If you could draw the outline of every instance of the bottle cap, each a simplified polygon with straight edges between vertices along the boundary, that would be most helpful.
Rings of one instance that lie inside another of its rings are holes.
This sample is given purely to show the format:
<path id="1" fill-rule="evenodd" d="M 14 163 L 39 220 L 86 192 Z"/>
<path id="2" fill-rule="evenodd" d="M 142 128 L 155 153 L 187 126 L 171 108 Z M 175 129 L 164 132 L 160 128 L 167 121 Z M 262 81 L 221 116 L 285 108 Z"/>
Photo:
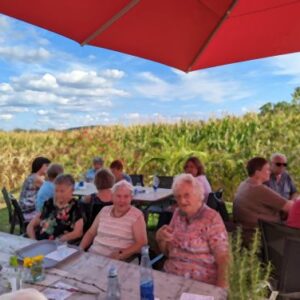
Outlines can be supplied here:
<path id="1" fill-rule="evenodd" d="M 109 269 L 108 276 L 111 277 L 116 277 L 118 274 L 117 269 L 115 265 L 111 265 Z"/>
<path id="2" fill-rule="evenodd" d="M 149 247 L 150 246 L 146 245 L 142 247 L 141 252 L 143 254 L 149 254 Z"/>

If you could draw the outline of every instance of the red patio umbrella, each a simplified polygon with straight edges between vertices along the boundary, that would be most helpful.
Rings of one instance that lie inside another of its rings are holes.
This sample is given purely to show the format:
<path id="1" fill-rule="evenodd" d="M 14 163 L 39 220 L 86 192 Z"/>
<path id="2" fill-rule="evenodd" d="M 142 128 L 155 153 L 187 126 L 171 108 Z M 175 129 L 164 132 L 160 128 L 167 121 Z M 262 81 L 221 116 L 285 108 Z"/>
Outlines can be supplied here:
<path id="1" fill-rule="evenodd" d="M 300 51 L 300 0 L 294 0 L 130 0 L 54 0 L 50 1 L 32 0 L 0 0 L 0 13 L 19 19 L 65 36 L 78 42 L 82 45 L 86 44 L 106 48 L 156 61 L 182 70 L 188 71 L 247 60 Z"/>

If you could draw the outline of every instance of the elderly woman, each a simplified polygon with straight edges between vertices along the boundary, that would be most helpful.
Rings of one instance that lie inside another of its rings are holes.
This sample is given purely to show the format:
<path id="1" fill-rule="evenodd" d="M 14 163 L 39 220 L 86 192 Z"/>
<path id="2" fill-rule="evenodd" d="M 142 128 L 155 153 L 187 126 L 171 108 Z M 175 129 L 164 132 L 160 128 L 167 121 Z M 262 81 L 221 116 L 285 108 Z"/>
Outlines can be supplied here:
<path id="1" fill-rule="evenodd" d="M 227 284 L 226 274 L 227 270 L 229 253 L 227 232 L 220 216 L 217 212 L 206 206 L 203 202 L 203 191 L 202 187 L 196 179 L 190 174 L 181 174 L 175 178 L 172 188 L 173 192 L 178 204 L 178 208 L 175 211 L 172 219 L 170 225 L 165 225 L 157 231 L 156 238 L 161 251 L 168 257 L 164 266 L 165 271 L 178 275 L 226 288 Z"/>
<path id="2" fill-rule="evenodd" d="M 205 176 L 204 167 L 202 163 L 197 157 L 193 156 L 189 158 L 188 158 L 184 166 L 184 172 L 188 174 L 190 174 L 197 179 L 202 186 L 203 188 L 204 194 L 204 198 L 205 202 L 207 202 L 208 196 L 212 191 L 210 184 Z"/>
<path id="3" fill-rule="evenodd" d="M 24 214 L 26 219 L 31 219 L 30 214 L 35 211 L 35 203 L 37 194 L 39 189 L 44 181 L 44 177 L 46 173 L 49 163 L 50 165 L 50 160 L 44 157 L 38 157 L 33 160 L 31 168 L 31 173 L 25 180 L 22 187 L 19 200 L 21 208 Z"/>
<path id="4" fill-rule="evenodd" d="M 132 185 L 125 180 L 122 180 L 113 186 L 112 192 L 113 194 L 113 205 L 104 207 L 97 216 L 90 229 L 86 233 L 83 238 L 80 245 L 81 249 L 86 249 L 91 245 L 89 251 L 98 254 L 120 260 L 128 260 L 134 253 L 139 253 L 141 249 L 147 242 L 146 226 L 143 214 L 140 210 L 130 205 L 131 204 L 133 189 Z"/>
<path id="5" fill-rule="evenodd" d="M 46 239 L 52 240 L 58 238 L 62 241 L 69 241 L 77 239 L 81 237 L 83 232 L 83 221 L 80 207 L 78 201 L 72 199 L 75 181 L 72 176 L 67 174 L 59 174 L 54 181 L 55 189 L 54 199 L 49 199 L 44 205 L 41 213 L 38 213 L 36 217 L 30 222 L 27 228 L 28 237 L 39 240 Z"/>
<path id="6" fill-rule="evenodd" d="M 97 171 L 94 179 L 94 183 L 96 187 L 98 192 L 87 196 L 84 199 L 85 209 L 87 217 L 85 228 L 89 228 L 102 208 L 105 206 L 112 205 L 112 191 L 111 189 L 115 182 L 115 177 L 109 169 L 104 168 Z"/>

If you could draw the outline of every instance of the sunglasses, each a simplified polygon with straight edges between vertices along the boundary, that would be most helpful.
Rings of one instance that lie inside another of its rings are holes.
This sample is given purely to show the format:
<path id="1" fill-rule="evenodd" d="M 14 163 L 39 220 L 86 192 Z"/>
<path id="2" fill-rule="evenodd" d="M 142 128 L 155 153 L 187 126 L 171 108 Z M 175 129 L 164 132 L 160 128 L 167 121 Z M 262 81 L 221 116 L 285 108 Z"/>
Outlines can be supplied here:
<path id="1" fill-rule="evenodd" d="M 287 167 L 287 163 L 280 163 L 279 162 L 275 163 L 276 166 L 281 167 L 282 166 Z"/>

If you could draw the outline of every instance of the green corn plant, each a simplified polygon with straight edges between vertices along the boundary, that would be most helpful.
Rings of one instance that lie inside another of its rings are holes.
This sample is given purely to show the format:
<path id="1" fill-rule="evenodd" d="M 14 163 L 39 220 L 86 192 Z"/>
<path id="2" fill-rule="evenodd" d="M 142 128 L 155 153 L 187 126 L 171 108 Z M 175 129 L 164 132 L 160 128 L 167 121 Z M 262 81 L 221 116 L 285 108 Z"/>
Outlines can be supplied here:
<path id="1" fill-rule="evenodd" d="M 242 246 L 242 235 L 240 227 L 235 234 L 231 235 L 230 239 L 231 251 L 231 259 L 228 273 L 230 289 L 229 290 L 229 300 L 264 300 L 268 292 L 267 285 L 271 272 L 271 265 L 269 262 L 267 265 L 263 264 L 259 256 L 261 249 L 261 236 L 259 230 L 257 229 L 254 235 L 252 244 L 251 244 L 249 249 Z"/>

